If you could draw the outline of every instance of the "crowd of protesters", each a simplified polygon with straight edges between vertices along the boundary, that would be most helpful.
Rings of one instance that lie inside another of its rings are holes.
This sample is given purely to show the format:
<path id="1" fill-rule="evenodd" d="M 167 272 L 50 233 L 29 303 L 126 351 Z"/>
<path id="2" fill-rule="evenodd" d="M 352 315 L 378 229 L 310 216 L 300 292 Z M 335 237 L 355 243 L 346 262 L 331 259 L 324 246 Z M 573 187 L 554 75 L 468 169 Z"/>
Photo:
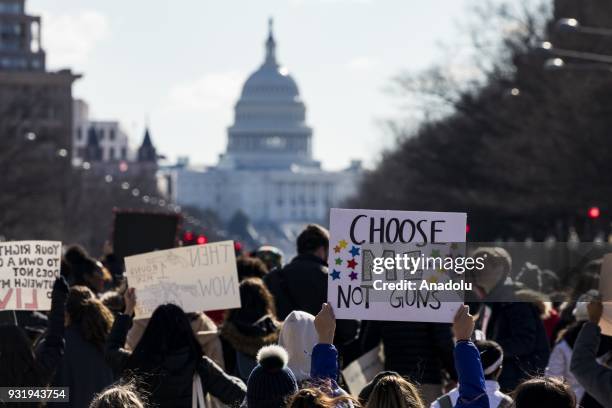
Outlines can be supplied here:
<path id="1" fill-rule="evenodd" d="M 273 247 L 262 247 L 250 254 L 237 257 L 241 309 L 186 314 L 179 306 L 167 303 L 156 308 L 149 319 L 133 319 L 139 295 L 123 277 L 122 263 L 110 254 L 97 261 L 76 245 L 68 248 L 63 257 L 61 275 L 53 285 L 51 309 L 47 314 L 27 312 L 2 312 L 0 326 L 0 387 L 69 387 L 69 403 L 47 403 L 59 407 L 140 407 L 359 408 L 535 407 L 545 403 L 551 408 L 612 407 L 612 339 L 602 335 L 598 325 L 604 309 L 598 295 L 598 268 L 593 268 L 573 285 L 574 297 L 550 299 L 541 287 L 557 277 L 528 264 L 514 274 L 511 256 L 502 247 L 479 248 L 473 256 L 486 255 L 486 268 L 473 277 L 476 287 L 465 305 L 459 308 L 453 324 L 336 320 L 331 306 L 327 302 L 329 232 L 317 225 L 308 225 L 297 239 L 297 256 L 284 266 L 282 253 Z M 340 372 L 345 366 L 382 343 L 385 367 L 358 394 L 352 395 Z M 15 404 L 19 407 L 36 407 L 45 405 L 37 402 Z"/>

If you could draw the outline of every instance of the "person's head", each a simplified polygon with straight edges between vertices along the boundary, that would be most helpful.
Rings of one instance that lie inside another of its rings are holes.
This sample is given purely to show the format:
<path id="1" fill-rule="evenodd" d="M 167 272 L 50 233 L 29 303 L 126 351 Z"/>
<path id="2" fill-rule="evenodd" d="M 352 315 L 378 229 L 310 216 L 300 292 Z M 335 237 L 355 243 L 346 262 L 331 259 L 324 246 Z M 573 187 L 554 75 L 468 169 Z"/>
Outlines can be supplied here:
<path id="1" fill-rule="evenodd" d="M 74 285 L 84 285 L 88 287 L 97 294 L 104 290 L 105 282 L 112 280 L 111 276 L 107 269 L 100 262 L 89 256 L 83 248 L 77 245 L 73 245 L 68 247 L 64 255 L 64 259 L 67 270 L 67 278 L 71 286 Z"/>
<path id="2" fill-rule="evenodd" d="M 599 288 L 600 272 L 602 263 L 602 259 L 597 259 L 589 262 L 582 268 L 578 275 L 574 280 L 572 284 L 572 300 L 576 300 L 581 295 L 591 290 Z"/>
<path id="3" fill-rule="evenodd" d="M 278 268 L 282 267 L 283 261 L 283 252 L 278 248 L 273 246 L 265 245 L 260 247 L 255 251 L 254 256 L 263 261 L 266 265 L 269 271 Z"/>
<path id="4" fill-rule="evenodd" d="M 301 255 L 308 254 L 316 256 L 325 261 L 327 260 L 329 243 L 329 234 L 328 230 L 321 226 L 316 224 L 309 224 L 299 235 L 297 239 L 297 253 Z"/>
<path id="5" fill-rule="evenodd" d="M 305 388 L 300 390 L 292 396 L 287 403 L 286 408 L 335 408 L 341 406 L 350 406 L 351 403 L 354 406 L 358 405 L 354 399 L 348 396 L 343 395 L 335 397 L 330 397 L 320 389 L 315 387 Z"/>
<path id="6" fill-rule="evenodd" d="M 503 350 L 497 342 L 490 340 L 478 340 L 474 342 L 480 353 L 480 358 L 484 374 L 486 380 L 497 380 L 501 372 L 504 355 Z"/>
<path id="7" fill-rule="evenodd" d="M 482 258 L 484 266 L 483 270 L 475 270 L 471 272 L 471 279 L 476 287 L 477 287 L 487 295 L 499 282 L 504 280 L 510 273 L 512 266 L 510 254 L 503 248 L 499 247 L 479 247 L 472 253 L 472 258 Z"/>
<path id="8" fill-rule="evenodd" d="M 528 288 L 542 293 L 549 294 L 558 289 L 559 280 L 557 276 L 553 271 L 546 269 L 542 269 L 537 265 L 527 261 L 516 275 L 515 280 L 521 283 Z"/>
<path id="9" fill-rule="evenodd" d="M 587 292 L 583 294 L 578 298 L 574 308 L 572 311 L 572 314 L 577 321 L 585 321 L 589 319 L 588 310 L 588 304 L 593 300 L 600 299 L 599 290 L 592 289 Z"/>
<path id="10" fill-rule="evenodd" d="M 237 267 L 239 282 L 247 278 L 263 278 L 268 273 L 268 269 L 262 260 L 254 257 L 245 256 L 241 256 L 237 258 Z"/>
<path id="11" fill-rule="evenodd" d="M 124 297 L 118 292 L 114 290 L 106 292 L 100 296 L 100 301 L 115 315 L 123 312 L 125 308 L 125 304 Z"/>
<path id="12" fill-rule="evenodd" d="M 100 260 L 104 267 L 108 270 L 112 277 L 113 285 L 115 287 L 119 285 L 123 281 L 124 277 L 124 266 L 122 258 L 119 257 L 112 253 L 104 255 Z"/>
<path id="13" fill-rule="evenodd" d="M 114 318 L 112 312 L 99 300 L 95 296 L 91 290 L 85 286 L 73 286 L 69 291 L 66 306 L 66 314 L 68 325 L 76 328 L 84 340 L 94 345 L 98 350 L 102 351 L 107 337 L 112 326 Z"/>
<path id="14" fill-rule="evenodd" d="M 318 336 L 314 324 L 315 317 L 307 312 L 299 311 L 292 311 L 284 321 L 280 331 L 278 344 L 286 349 L 289 357 L 288 366 L 293 372 L 298 381 L 302 381 L 310 377 L 311 360 L 312 349 L 318 342 Z"/>
<path id="15" fill-rule="evenodd" d="M 397 374 L 388 374 L 378 378 L 378 379 L 371 391 L 367 400 L 366 408 L 424 408 L 425 406 L 421 398 L 417 389 L 413 384 Z"/>
<path id="16" fill-rule="evenodd" d="M 157 368 L 165 361 L 168 356 L 185 351 L 191 361 L 198 361 L 202 355 L 201 347 L 197 341 L 187 315 L 179 306 L 172 304 L 164 304 L 157 307 L 151 316 L 141 339 L 129 359 L 128 367 L 135 370 L 149 371 Z"/>
<path id="17" fill-rule="evenodd" d="M 275 345 L 262 347 L 257 354 L 257 365 L 250 374 L 247 383 L 247 406 L 250 408 L 278 408 L 285 407 L 285 404 L 289 397 L 298 391 L 298 385 L 294 375 L 287 365 L 288 358 L 287 353 L 282 347 Z"/>
<path id="18" fill-rule="evenodd" d="M 537 377 L 525 381 L 518 386 L 513 393 L 514 407 L 519 408 L 530 408 L 538 406 L 545 402 L 547 406 L 558 408 L 575 408 L 577 403 L 575 394 L 569 385 L 565 382 L 555 377 Z"/>
<path id="19" fill-rule="evenodd" d="M 250 324 L 254 323 L 265 316 L 270 316 L 276 319 L 274 300 L 272 295 L 260 278 L 248 278 L 240 282 L 239 289 L 241 304 L 241 308 L 229 310 L 226 317 L 227 321 L 239 321 L 243 323 Z"/>
<path id="20" fill-rule="evenodd" d="M 36 361 L 32 347 L 32 343 L 26 334 L 20 327 L 12 325 L 0 325 L 0 383 L 3 386 L 43 386 L 40 368 Z"/>
<path id="21" fill-rule="evenodd" d="M 127 384 L 116 384 L 107 388 L 95 396 L 89 406 L 89 408 L 145 408 L 146 405 L 142 397 L 137 390 L 134 384 L 129 383 Z"/>

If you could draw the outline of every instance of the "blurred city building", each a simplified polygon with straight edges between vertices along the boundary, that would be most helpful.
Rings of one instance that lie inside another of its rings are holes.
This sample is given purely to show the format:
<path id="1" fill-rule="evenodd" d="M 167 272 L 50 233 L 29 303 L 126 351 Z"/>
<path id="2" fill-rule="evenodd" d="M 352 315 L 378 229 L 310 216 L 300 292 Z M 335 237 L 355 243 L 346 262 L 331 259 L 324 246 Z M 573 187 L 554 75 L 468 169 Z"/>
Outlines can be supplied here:
<path id="1" fill-rule="evenodd" d="M 67 69 L 54 72 L 47 71 L 45 64 L 45 53 L 41 46 L 41 17 L 25 14 L 25 0 L 0 0 L 0 108 L 4 127 L 12 127 L 14 131 L 20 134 L 34 133 L 39 143 L 50 142 L 57 149 L 65 149 L 70 153 L 72 142 L 72 83 L 80 77 Z"/>
<path id="2" fill-rule="evenodd" d="M 312 128 L 306 123 L 306 107 L 301 98 L 297 83 L 284 67 L 278 63 L 272 24 L 270 19 L 268 36 L 265 45 L 265 58 L 262 64 L 245 82 L 239 99 L 235 106 L 235 121 L 228 129 L 227 149 L 220 157 L 217 165 L 201 169 L 189 166 L 187 162 L 167 170 L 165 175 L 172 200 L 180 205 L 212 210 L 226 223 L 239 214 L 245 215 L 260 231 L 272 228 L 283 234 L 293 225 L 301 227 L 304 222 L 328 223 L 328 209 L 354 193 L 362 172 L 361 161 L 354 161 L 347 169 L 340 171 L 325 171 L 312 155 Z"/>
<path id="3" fill-rule="evenodd" d="M 83 100 L 79 99 L 75 99 L 73 105 L 74 118 L 73 131 L 73 163 L 78 164 L 86 160 L 86 151 L 89 145 L 98 145 L 101 152 L 101 160 L 105 162 L 112 162 L 122 160 L 128 161 L 134 159 L 133 153 L 130 148 L 128 135 L 122 129 L 118 121 L 110 120 L 92 120 L 89 116 L 89 105 Z"/>
<path id="4" fill-rule="evenodd" d="M 61 239 L 69 212 L 66 208 L 71 174 L 70 162 L 72 141 L 72 83 L 80 77 L 67 68 L 53 72 L 46 70 L 45 53 L 41 45 L 41 18 L 26 14 L 25 0 L 0 0 L 0 170 L 3 192 L 0 202 L 0 236 L 22 239 L 30 237 L 38 231 L 47 239 Z"/>

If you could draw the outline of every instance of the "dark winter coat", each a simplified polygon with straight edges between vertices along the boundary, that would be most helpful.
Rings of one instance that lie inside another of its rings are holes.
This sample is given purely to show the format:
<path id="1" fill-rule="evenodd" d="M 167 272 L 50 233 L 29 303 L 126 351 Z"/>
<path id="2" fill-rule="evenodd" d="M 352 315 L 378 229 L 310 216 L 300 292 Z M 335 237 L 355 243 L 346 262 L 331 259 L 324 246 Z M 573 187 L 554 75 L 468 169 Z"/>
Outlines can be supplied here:
<path id="1" fill-rule="evenodd" d="M 452 379 L 456 379 L 453 355 L 454 343 L 450 325 L 438 323 L 375 321 L 368 321 L 364 327 L 364 350 L 375 348 L 382 339 L 384 348 L 385 360 L 385 370 L 394 371 L 409 378 L 414 382 L 432 384 L 441 384 L 443 376 L 442 369 L 446 370 Z"/>
<path id="2" fill-rule="evenodd" d="M 257 365 L 256 356 L 259 349 L 267 345 L 277 344 L 281 327 L 281 323 L 270 316 L 265 316 L 254 323 L 249 324 L 238 321 L 226 321 L 220 329 L 220 336 L 222 341 L 224 360 L 227 372 L 237 376 L 246 382 L 253 368 Z"/>
<path id="3" fill-rule="evenodd" d="M 601 337 L 601 328 L 597 325 L 591 322 L 586 322 L 583 326 L 574 345 L 570 367 L 571 371 L 579 382 L 585 389 L 585 391 L 595 398 L 601 404 L 607 408 L 612 407 L 612 369 L 606 367 L 598 363 L 596 359 Z"/>
<path id="4" fill-rule="evenodd" d="M 306 254 L 299 254 L 291 262 L 281 269 L 276 269 L 264 276 L 264 281 L 275 299 L 277 315 L 280 320 L 284 320 L 291 311 L 305 311 L 315 316 L 321 309 L 322 304 L 327 301 L 327 283 L 329 278 L 327 263 L 314 255 Z M 334 343 L 342 352 L 343 346 L 355 340 L 358 333 L 359 323 L 351 320 L 339 320 L 337 323 Z"/>
<path id="5" fill-rule="evenodd" d="M 486 338 L 495 341 L 500 344 L 504 352 L 504 359 L 502 372 L 498 380 L 503 392 L 512 391 L 521 381 L 534 375 L 543 375 L 550 353 L 549 343 L 538 307 L 533 303 L 521 301 L 508 301 L 514 298 L 517 288 L 510 279 L 500 282 L 486 297 L 486 304 L 491 310 L 490 318 L 486 327 Z"/>
<path id="6" fill-rule="evenodd" d="M 104 358 L 104 353 L 82 337 L 77 328 L 70 326 L 66 329 L 65 338 L 66 346 L 64 356 L 57 369 L 53 385 L 57 387 L 70 387 L 70 397 L 68 403 L 47 404 L 50 407 L 61 407 L 65 408 L 76 407 L 87 407 L 95 395 L 114 382 L 113 371 Z"/>
<path id="7" fill-rule="evenodd" d="M 33 380 L 26 384 L 2 384 L 2 386 L 27 387 L 39 386 L 44 387 L 49 385 L 54 376 L 57 365 L 61 362 L 65 348 L 64 341 L 64 323 L 65 305 L 68 293 L 68 286 L 63 278 L 58 278 L 53 285 L 51 306 L 47 321 L 47 329 L 42 336 L 34 348 L 34 354 L 37 367 L 36 372 L 26 372 L 24 378 L 30 378 Z M 28 408 L 39 407 L 42 405 L 37 402 L 24 402 L 13 405 L 22 408 Z"/>
<path id="8" fill-rule="evenodd" d="M 204 393 L 209 393 L 225 404 L 232 406 L 238 405 L 244 398 L 246 394 L 246 385 L 239 379 L 228 375 L 208 357 L 204 356 L 196 361 L 190 357 L 189 351 L 186 347 L 184 350 L 178 350 L 166 358 L 155 373 L 155 379 L 147 382 L 156 384 L 150 392 L 149 402 L 161 408 L 192 408 L 192 383 L 196 369 L 201 379 L 201 383 Z M 115 321 L 105 347 L 105 355 L 108 362 L 115 370 L 120 371 L 125 369 L 131 353 L 123 348 L 132 320 L 130 316 L 120 314 Z"/>

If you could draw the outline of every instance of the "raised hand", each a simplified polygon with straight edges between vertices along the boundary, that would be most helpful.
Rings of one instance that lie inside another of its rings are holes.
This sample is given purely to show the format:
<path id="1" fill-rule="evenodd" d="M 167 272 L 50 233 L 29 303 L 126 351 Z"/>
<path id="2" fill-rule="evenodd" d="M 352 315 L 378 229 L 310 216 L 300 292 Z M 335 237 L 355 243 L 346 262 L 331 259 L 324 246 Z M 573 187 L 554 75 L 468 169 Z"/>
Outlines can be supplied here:
<path id="1" fill-rule="evenodd" d="M 135 289 L 130 287 L 126 291 L 124 295 L 125 309 L 124 313 L 129 316 L 133 316 L 135 308 L 137 301 L 137 299 Z"/>
<path id="2" fill-rule="evenodd" d="M 452 329 L 455 337 L 457 341 L 462 340 L 468 340 L 471 338 L 475 325 L 475 321 L 473 316 L 469 312 L 469 307 L 466 305 L 461 305 L 458 310 L 455 316 L 453 325 Z"/>
<path id="3" fill-rule="evenodd" d="M 333 343 L 336 325 L 336 320 L 333 311 L 332 307 L 327 303 L 323 303 L 322 307 L 320 311 L 316 316 L 314 322 L 315 327 L 317 331 L 320 343 L 331 344 Z"/>

